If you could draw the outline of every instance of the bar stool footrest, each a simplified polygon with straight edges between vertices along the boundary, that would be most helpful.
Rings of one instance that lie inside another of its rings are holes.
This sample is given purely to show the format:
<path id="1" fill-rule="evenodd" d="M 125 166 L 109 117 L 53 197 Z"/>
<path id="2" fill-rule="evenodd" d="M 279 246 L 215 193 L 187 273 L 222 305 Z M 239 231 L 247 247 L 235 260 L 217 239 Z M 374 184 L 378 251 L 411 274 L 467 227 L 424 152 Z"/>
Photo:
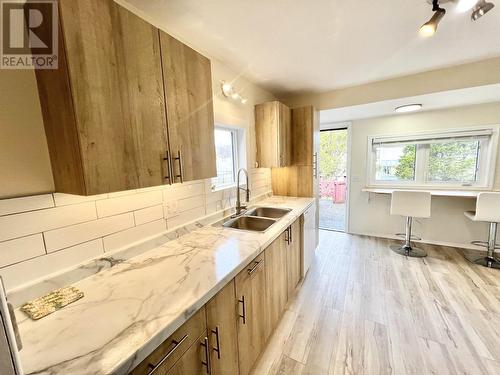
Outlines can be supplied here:
<path id="1" fill-rule="evenodd" d="M 404 233 L 398 233 L 394 235 L 396 236 L 404 239 L 405 237 L 406 239 L 406 234 Z M 423 239 L 419 237 L 414 235 L 411 235 L 411 240 L 417 240 L 419 241 Z"/>

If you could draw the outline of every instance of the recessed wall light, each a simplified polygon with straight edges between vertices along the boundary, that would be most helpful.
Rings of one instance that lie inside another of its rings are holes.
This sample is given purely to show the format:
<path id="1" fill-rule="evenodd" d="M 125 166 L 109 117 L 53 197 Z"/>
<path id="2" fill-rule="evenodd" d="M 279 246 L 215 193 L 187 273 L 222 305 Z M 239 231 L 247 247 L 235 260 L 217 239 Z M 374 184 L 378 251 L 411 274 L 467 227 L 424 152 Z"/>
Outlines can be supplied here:
<path id="1" fill-rule="evenodd" d="M 421 104 L 411 104 L 409 105 L 400 106 L 396 108 L 395 107 L 395 112 L 400 113 L 405 113 L 414 112 L 422 109 L 423 105 Z"/>

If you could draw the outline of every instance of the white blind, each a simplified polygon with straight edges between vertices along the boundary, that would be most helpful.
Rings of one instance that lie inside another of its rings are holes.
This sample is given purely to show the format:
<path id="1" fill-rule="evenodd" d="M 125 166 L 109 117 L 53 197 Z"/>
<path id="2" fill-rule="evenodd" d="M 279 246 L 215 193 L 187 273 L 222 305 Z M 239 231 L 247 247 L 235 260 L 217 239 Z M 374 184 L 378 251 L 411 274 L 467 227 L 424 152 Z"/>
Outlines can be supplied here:
<path id="1" fill-rule="evenodd" d="M 477 129 L 479 130 L 450 132 L 437 134 L 421 134 L 410 136 L 381 137 L 372 139 L 372 143 L 373 147 L 390 146 L 413 144 L 427 144 L 448 142 L 467 141 L 475 141 L 485 139 L 489 139 L 494 132 L 490 129 Z"/>

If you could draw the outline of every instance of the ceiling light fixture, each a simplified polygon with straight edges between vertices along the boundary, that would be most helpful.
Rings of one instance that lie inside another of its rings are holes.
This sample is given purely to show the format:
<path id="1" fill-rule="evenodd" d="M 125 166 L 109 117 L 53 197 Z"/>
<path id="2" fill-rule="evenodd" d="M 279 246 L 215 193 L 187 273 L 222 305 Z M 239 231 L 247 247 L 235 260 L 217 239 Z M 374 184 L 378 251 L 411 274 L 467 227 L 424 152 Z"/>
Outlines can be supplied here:
<path id="1" fill-rule="evenodd" d="M 472 12 L 471 19 L 473 21 L 475 21 L 494 8 L 494 4 L 485 0 L 479 0 L 475 6 L 474 7 Z"/>
<path id="2" fill-rule="evenodd" d="M 427 37 L 434 35 L 440 22 L 446 13 L 446 9 L 439 7 L 439 0 L 433 0 L 432 4 L 433 6 L 432 10 L 434 11 L 434 14 L 428 22 L 421 26 L 420 30 L 420 34 Z"/>
<path id="3" fill-rule="evenodd" d="M 395 112 L 400 113 L 405 113 L 414 112 L 422 109 L 423 105 L 421 104 L 408 104 L 410 105 L 405 105 L 395 108 Z"/>
<path id="4" fill-rule="evenodd" d="M 231 98 L 236 101 L 240 101 L 242 103 L 240 104 L 245 104 L 247 101 L 247 99 L 241 96 L 241 95 L 235 88 L 232 84 L 228 82 L 222 81 L 221 84 L 221 89 L 224 96 L 228 98 Z"/>

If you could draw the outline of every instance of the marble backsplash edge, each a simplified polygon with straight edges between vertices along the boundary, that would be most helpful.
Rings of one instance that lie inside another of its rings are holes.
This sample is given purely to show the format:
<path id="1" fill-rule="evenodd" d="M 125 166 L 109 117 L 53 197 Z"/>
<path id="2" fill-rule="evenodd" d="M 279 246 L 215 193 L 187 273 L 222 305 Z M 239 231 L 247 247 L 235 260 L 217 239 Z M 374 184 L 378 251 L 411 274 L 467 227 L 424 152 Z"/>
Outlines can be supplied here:
<path id="1" fill-rule="evenodd" d="M 29 283 L 8 291 L 8 300 L 12 303 L 14 307 L 18 307 L 26 302 L 44 295 L 54 290 L 68 285 L 96 274 L 115 265 L 160 246 L 169 241 L 176 239 L 197 229 L 217 222 L 228 216 L 234 212 L 234 206 L 208 215 L 177 227 L 170 229 L 159 235 L 155 235 L 111 252 L 107 253 L 106 256 L 101 256 L 84 262 L 74 267 L 62 270 Z M 262 200 L 270 197 L 273 193 L 266 193 L 251 199 L 250 204 L 255 204 Z"/>

